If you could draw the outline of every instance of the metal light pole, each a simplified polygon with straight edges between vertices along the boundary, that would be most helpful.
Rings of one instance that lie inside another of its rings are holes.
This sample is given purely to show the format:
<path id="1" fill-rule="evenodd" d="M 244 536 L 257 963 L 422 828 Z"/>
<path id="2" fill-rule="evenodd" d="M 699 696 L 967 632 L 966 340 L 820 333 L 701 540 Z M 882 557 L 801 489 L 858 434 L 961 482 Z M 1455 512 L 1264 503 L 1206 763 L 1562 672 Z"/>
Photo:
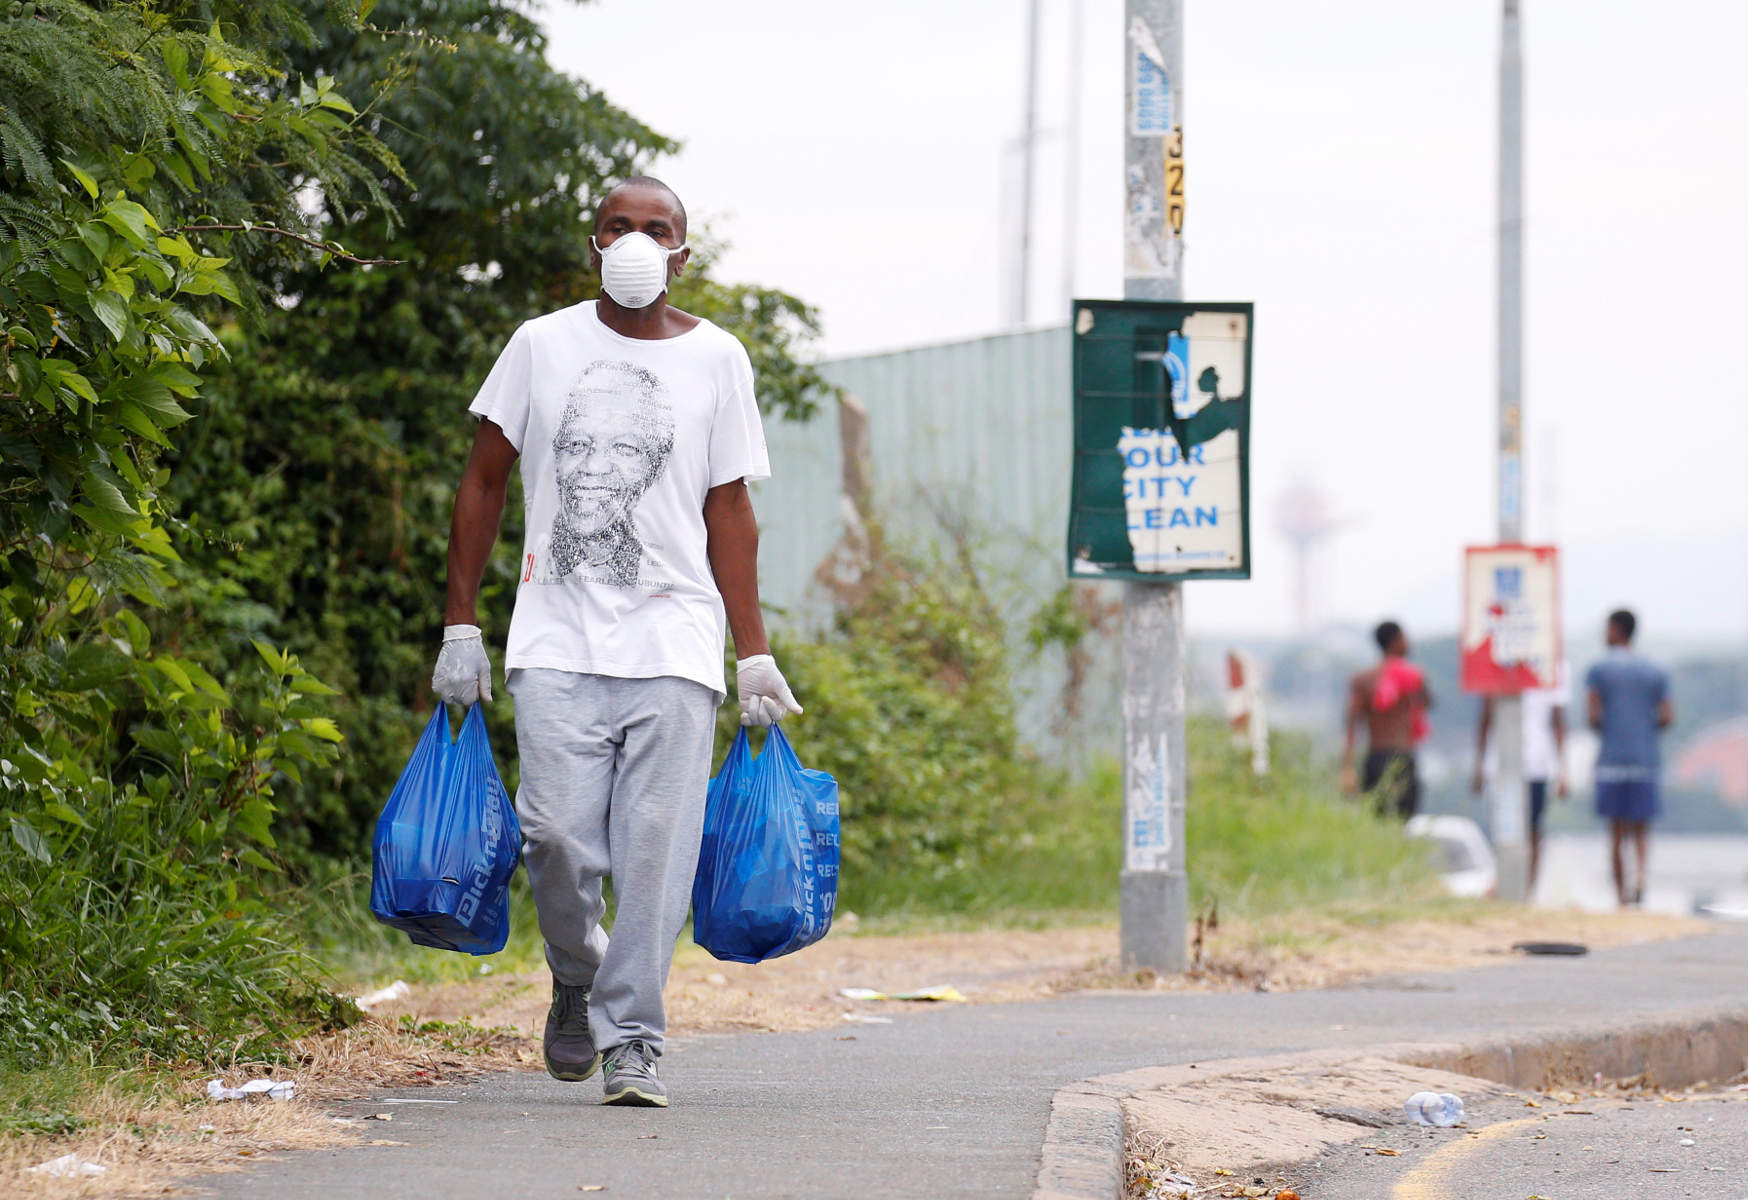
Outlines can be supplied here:
<path id="1" fill-rule="evenodd" d="M 1069 35 L 1068 40 L 1068 93 L 1064 149 L 1063 242 L 1061 266 L 1061 302 L 1070 306 L 1075 295 L 1075 280 L 1079 241 L 1078 237 L 1081 101 L 1083 69 L 1083 0 L 1068 0 Z"/>
<path id="2" fill-rule="evenodd" d="M 1128 582 L 1123 585 L 1125 863 L 1120 885 L 1120 956 L 1125 967 L 1175 973 L 1186 966 L 1188 902 L 1184 839 L 1186 790 L 1185 649 L 1182 584 L 1175 582 Z M 1172 300 L 1182 298 L 1182 0 L 1125 0 L 1125 299 Z M 1163 802 L 1168 813 L 1166 846 L 1137 849 L 1137 820 Z"/>
<path id="3" fill-rule="evenodd" d="M 1020 214 L 1019 245 L 1015 292 L 1012 302 L 1011 323 L 1016 326 L 1025 325 L 1029 312 L 1030 269 L 1032 256 L 1033 204 L 1037 136 L 1037 101 L 1039 72 L 1041 0 L 1030 0 L 1024 118 L 1021 147 Z"/>
<path id="4" fill-rule="evenodd" d="M 1524 482 L 1522 372 L 1523 341 L 1522 284 L 1522 65 L 1518 0 L 1504 0 L 1500 62 L 1497 328 L 1498 408 L 1497 537 L 1501 545 L 1524 541 Z M 1521 698 L 1512 695 L 1497 697 L 1494 710 L 1498 760 L 1492 799 L 1493 838 L 1498 865 L 1500 899 L 1516 902 L 1527 899 L 1526 793 L 1522 757 L 1523 734 Z"/>

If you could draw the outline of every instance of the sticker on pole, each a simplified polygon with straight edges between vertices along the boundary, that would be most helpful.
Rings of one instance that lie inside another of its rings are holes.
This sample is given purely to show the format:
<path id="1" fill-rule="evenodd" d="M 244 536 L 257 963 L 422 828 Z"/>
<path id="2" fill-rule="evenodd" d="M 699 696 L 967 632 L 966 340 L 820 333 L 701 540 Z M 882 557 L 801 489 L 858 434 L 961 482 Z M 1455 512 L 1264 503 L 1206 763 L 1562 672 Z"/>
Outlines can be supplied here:
<path id="1" fill-rule="evenodd" d="M 1069 577 L 1150 580 L 1249 577 L 1249 388 L 1253 312 L 1251 304 L 1136 301 L 1076 301 L 1074 348 L 1074 457 L 1067 551 Z"/>
<path id="2" fill-rule="evenodd" d="M 1461 684 L 1465 691 L 1484 695 L 1505 696 L 1557 685 L 1562 650 L 1557 550 L 1552 546 L 1500 545 L 1467 548 L 1465 559 L 1463 615 L 1461 638 Z"/>
<path id="3" fill-rule="evenodd" d="M 1131 108 L 1130 133 L 1136 137 L 1165 136 L 1173 131 L 1171 85 L 1164 56 L 1152 31 L 1140 16 L 1132 18 L 1129 32 L 1131 76 Z"/>

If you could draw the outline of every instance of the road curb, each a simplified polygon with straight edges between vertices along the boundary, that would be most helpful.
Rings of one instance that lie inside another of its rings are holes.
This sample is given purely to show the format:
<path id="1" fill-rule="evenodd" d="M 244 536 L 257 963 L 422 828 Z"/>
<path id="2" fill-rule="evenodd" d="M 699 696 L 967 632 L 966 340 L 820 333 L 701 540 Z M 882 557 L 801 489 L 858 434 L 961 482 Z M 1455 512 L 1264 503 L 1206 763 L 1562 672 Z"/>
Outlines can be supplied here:
<path id="1" fill-rule="evenodd" d="M 1557 1035 L 1534 1036 L 1445 1047 L 1424 1047 L 1391 1056 L 1410 1064 L 1476 1076 L 1521 1089 L 1539 1089 L 1591 1080 L 1598 1074 L 1609 1081 L 1642 1078 L 1648 1086 L 1675 1089 L 1706 1081 L 1720 1081 L 1740 1075 L 1748 1061 L 1748 1009 L 1736 1007 L 1674 1018 Z"/>
<path id="2" fill-rule="evenodd" d="M 1641 1079 L 1648 1086 L 1671 1089 L 1734 1078 L 1748 1068 L 1748 1008 L 1736 1006 L 1651 1021 L 1627 1023 L 1588 1030 L 1451 1044 L 1401 1043 L 1313 1051 L 1300 1054 L 1155 1067 L 1079 1080 L 1055 1093 L 1032 1200 L 1120 1200 L 1125 1194 L 1126 1124 L 1122 1100 L 1139 1093 L 1166 1088 L 1217 1074 L 1297 1071 L 1370 1057 L 1476 1077 L 1518 1089 L 1540 1089 L 1595 1079 Z"/>
<path id="3" fill-rule="evenodd" d="M 1120 1097 L 1075 1085 L 1058 1090 L 1053 1099 L 1033 1200 L 1080 1200 L 1084 1197 L 1121 1197 L 1126 1189 L 1124 1163 L 1126 1148 L 1126 1125 Z"/>

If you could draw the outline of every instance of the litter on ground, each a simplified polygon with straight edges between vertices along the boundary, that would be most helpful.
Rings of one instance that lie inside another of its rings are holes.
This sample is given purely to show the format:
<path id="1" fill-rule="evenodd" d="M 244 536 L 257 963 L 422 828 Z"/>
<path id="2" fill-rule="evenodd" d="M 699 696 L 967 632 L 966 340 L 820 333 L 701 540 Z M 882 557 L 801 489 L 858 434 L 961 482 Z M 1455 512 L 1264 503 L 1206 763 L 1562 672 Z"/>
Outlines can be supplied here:
<path id="1" fill-rule="evenodd" d="M 253 1079 L 236 1088 L 228 1087 L 222 1079 L 214 1078 L 207 1083 L 206 1090 L 209 1100 L 216 1102 L 242 1100 L 261 1095 L 275 1101 L 289 1100 L 294 1096 L 296 1085 L 294 1080 L 274 1080 L 263 1078 Z"/>
<path id="2" fill-rule="evenodd" d="M 411 994 L 412 988 L 405 980 L 395 980 L 393 983 L 355 998 L 355 1002 L 359 1008 L 368 1011 L 385 1003 L 404 998 Z"/>
<path id="3" fill-rule="evenodd" d="M 69 1153 L 29 1168 L 30 1174 L 42 1174 L 55 1177 L 74 1177 L 103 1175 L 108 1169 L 102 1164 L 80 1159 L 76 1153 Z"/>
<path id="4" fill-rule="evenodd" d="M 383 1097 L 379 1102 L 386 1103 L 419 1104 L 432 1104 L 443 1105 L 460 1103 L 455 1100 L 400 1097 Z"/>
<path id="5" fill-rule="evenodd" d="M 947 985 L 939 985 L 909 991 L 888 993 L 866 988 L 842 988 L 839 994 L 848 999 L 864 1001 L 909 1001 L 966 1002 L 966 997 L 954 987 Z"/>

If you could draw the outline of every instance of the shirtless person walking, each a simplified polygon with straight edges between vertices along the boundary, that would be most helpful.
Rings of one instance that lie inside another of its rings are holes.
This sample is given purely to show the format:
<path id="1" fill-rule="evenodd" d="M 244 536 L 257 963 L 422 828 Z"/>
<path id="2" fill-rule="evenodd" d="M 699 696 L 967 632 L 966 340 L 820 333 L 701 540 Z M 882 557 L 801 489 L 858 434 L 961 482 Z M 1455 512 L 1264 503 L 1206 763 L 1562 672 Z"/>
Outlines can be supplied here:
<path id="1" fill-rule="evenodd" d="M 1383 657 L 1377 666 L 1356 674 L 1350 682 L 1343 755 L 1341 760 L 1343 788 L 1350 794 L 1360 790 L 1373 794 L 1380 811 L 1392 811 L 1406 820 L 1418 811 L 1420 794 L 1413 747 L 1426 735 L 1426 713 L 1432 702 L 1421 670 L 1407 661 L 1410 646 L 1398 622 L 1385 621 L 1373 632 Z M 1353 765 L 1358 730 L 1362 723 L 1366 727 L 1368 751 L 1364 761 L 1362 777 L 1356 776 Z"/>

